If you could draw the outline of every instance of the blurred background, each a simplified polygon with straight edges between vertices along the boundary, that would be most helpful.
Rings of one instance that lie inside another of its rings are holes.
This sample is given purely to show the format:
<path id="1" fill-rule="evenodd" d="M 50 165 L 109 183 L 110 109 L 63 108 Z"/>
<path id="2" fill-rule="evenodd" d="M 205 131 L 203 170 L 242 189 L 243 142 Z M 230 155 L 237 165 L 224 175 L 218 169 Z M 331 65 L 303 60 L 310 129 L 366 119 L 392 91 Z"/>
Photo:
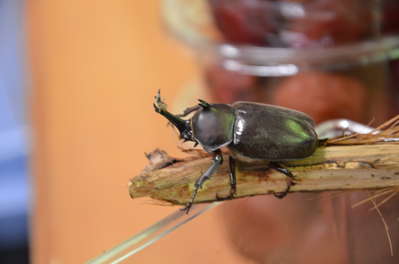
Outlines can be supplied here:
<path id="1" fill-rule="evenodd" d="M 175 210 L 177 208 L 152 205 L 146 200 L 130 200 L 127 186 L 129 179 L 139 173 L 147 163 L 144 153 L 159 147 L 173 154 L 178 154 L 176 133 L 166 126 L 166 122 L 153 113 L 152 100 L 157 90 L 161 89 L 166 100 L 172 103 L 185 84 L 195 78 L 197 71 L 193 58 L 166 33 L 160 14 L 160 1 L 103 0 L 97 1 L 61 1 L 44 0 L 27 2 L 27 28 L 32 80 L 33 142 L 33 155 L 32 164 L 35 183 L 32 230 L 32 258 L 35 263 L 81 263 L 98 255 Z M 167 257 L 169 263 L 185 263 L 189 258 L 191 263 L 214 262 L 215 254 L 208 254 L 208 245 L 219 248 L 216 255 L 229 256 L 218 246 L 224 244 L 221 238 L 211 235 L 220 229 L 215 220 L 210 217 L 202 220 L 194 232 L 181 232 L 179 239 L 172 237 L 175 242 L 164 244 L 150 252 L 141 254 L 136 261 L 140 263 L 158 263 Z M 188 250 L 190 244 L 199 251 Z"/>
<path id="2" fill-rule="evenodd" d="M 28 142 L 28 125 L 26 109 L 26 94 L 30 93 L 29 84 L 29 77 L 25 70 L 25 59 L 24 0 L 5 0 L 0 2 L 0 122 L 0 263 L 27 263 L 29 258 L 28 241 L 28 216 L 30 216 L 31 200 L 31 187 L 28 166 L 28 160 L 30 149 Z"/>
<path id="3" fill-rule="evenodd" d="M 396 0 L 367 1 L 353 0 L 262 1 L 258 0 L 181 0 L 147 1 L 117 0 L 110 1 L 50 0 L 31 1 L 15 0 L 0 0 L 0 263 L 81 263 L 98 255 L 170 213 L 177 208 L 158 206 L 147 200 L 130 200 L 127 186 L 129 179 L 139 173 L 147 163 L 144 153 L 157 148 L 166 149 L 171 155 L 179 156 L 176 133 L 153 111 L 152 102 L 157 89 L 162 89 L 163 98 L 176 109 L 181 109 L 203 96 L 215 101 L 229 103 L 236 100 L 250 100 L 277 104 L 301 110 L 311 115 L 318 122 L 334 118 L 347 118 L 366 123 L 373 119 L 377 124 L 398 113 L 398 56 L 399 8 Z M 369 263 L 390 255 L 385 244 L 385 234 L 375 213 L 359 212 L 352 218 L 352 195 L 339 197 L 295 195 L 277 203 L 274 198 L 262 197 L 233 201 L 202 216 L 162 241 L 134 257 L 136 263 L 223 263 L 275 263 L 284 259 L 288 263 Z M 393 229 L 398 228 L 396 208 L 386 207 L 387 222 Z M 254 47 L 282 48 L 272 51 L 252 49 Z M 313 252 L 318 252 L 321 259 L 307 259 Z M 265 2 L 284 2 L 289 3 L 276 7 Z M 371 239 L 377 244 L 361 244 Z M 291 47 L 301 52 L 287 52 Z M 294 261 L 286 256 L 291 251 Z M 182 48 L 183 42 L 192 50 Z"/>

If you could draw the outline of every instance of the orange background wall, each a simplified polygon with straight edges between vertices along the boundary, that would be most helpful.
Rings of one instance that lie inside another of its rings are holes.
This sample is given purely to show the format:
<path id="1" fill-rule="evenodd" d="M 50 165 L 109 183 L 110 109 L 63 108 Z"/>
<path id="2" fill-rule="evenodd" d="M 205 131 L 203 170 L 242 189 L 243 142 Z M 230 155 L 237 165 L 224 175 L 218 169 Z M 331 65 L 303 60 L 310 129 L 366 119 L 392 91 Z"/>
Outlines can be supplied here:
<path id="1" fill-rule="evenodd" d="M 27 16 L 28 46 L 32 75 L 33 166 L 35 191 L 32 243 L 34 263 L 81 263 L 124 240 L 175 209 L 151 205 L 141 200 L 133 201 L 128 197 L 127 186 L 128 180 L 142 169 L 147 162 L 143 154 L 157 147 L 176 153 L 176 138 L 171 129 L 166 128 L 166 123 L 152 111 L 152 99 L 157 89 L 162 87 L 164 96 L 170 101 L 186 81 L 190 80 L 197 74 L 194 60 L 174 41 L 169 39 L 161 26 L 159 1 L 113 0 L 84 1 L 80 0 L 37 0 L 28 2 Z M 204 217 L 197 229 L 187 229 L 177 234 L 172 243 L 164 243 L 155 250 L 156 254 L 144 253 L 138 263 L 187 263 L 214 263 L 218 258 L 233 264 L 235 259 L 224 247 L 223 237 L 216 235 L 220 227 L 211 214 Z M 206 243 L 201 249 L 195 242 Z M 195 244 L 190 249 L 189 240 Z"/>

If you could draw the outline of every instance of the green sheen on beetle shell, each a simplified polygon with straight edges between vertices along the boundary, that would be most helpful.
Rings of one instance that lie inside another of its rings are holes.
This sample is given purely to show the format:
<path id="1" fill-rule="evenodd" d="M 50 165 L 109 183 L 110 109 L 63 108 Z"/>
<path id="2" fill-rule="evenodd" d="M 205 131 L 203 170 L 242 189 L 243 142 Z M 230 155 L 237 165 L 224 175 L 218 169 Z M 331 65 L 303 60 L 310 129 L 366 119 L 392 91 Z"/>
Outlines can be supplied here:
<path id="1" fill-rule="evenodd" d="M 286 140 L 291 143 L 298 143 L 311 139 L 311 135 L 305 130 L 303 126 L 300 125 L 297 121 L 290 119 L 289 119 L 285 121 L 285 124 L 288 129 L 288 130 L 292 132 L 292 135 L 287 135 L 283 138 Z"/>
<path id="2" fill-rule="evenodd" d="M 232 135 L 233 133 L 235 118 L 236 117 L 232 114 L 227 114 L 227 113 L 216 108 L 211 108 L 211 111 L 216 113 L 215 114 L 219 117 L 221 127 L 223 131 L 224 135 Z"/>

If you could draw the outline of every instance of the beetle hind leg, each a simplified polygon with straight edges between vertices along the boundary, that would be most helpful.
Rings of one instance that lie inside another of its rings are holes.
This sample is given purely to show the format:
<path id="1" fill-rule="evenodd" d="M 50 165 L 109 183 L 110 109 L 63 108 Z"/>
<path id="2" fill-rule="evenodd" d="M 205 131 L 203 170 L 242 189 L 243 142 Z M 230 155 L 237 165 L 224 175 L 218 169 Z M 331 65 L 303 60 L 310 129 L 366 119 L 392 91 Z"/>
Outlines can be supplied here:
<path id="1" fill-rule="evenodd" d="M 287 178 L 287 185 L 286 189 L 282 192 L 273 193 L 276 198 L 282 199 L 283 198 L 289 193 L 291 186 L 295 185 L 294 176 L 287 168 L 285 168 L 278 163 L 274 162 L 271 162 L 269 166 L 269 168 L 273 169 L 279 172 L 284 174 Z"/>
<path id="2" fill-rule="evenodd" d="M 234 198 L 234 197 L 236 193 L 236 174 L 235 172 L 236 168 L 236 164 L 235 159 L 230 156 L 229 159 L 229 167 L 230 171 L 229 175 L 230 181 L 230 193 L 229 198 Z"/>
<path id="3" fill-rule="evenodd" d="M 188 214 L 194 202 L 198 192 L 200 188 L 202 188 L 203 183 L 211 177 L 217 170 L 223 162 L 223 156 L 220 150 L 216 150 L 218 151 L 213 152 L 213 161 L 212 165 L 208 168 L 206 172 L 201 175 L 196 181 L 194 186 L 195 188 L 192 194 L 192 196 L 191 201 L 181 210 L 183 210 Z"/>

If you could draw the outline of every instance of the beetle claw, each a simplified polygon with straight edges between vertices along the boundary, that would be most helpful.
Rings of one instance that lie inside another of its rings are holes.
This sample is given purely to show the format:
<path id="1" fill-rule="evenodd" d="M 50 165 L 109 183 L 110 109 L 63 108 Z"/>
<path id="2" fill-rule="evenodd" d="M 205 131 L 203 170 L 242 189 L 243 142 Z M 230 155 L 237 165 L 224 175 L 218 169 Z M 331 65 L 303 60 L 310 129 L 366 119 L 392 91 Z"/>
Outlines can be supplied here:
<path id="1" fill-rule="evenodd" d="M 279 199 L 282 199 L 289 193 L 286 191 L 282 192 L 277 192 L 273 193 L 274 196 Z"/>
<path id="2" fill-rule="evenodd" d="M 210 104 L 207 102 L 201 99 L 198 99 L 199 103 L 199 105 L 205 109 L 210 107 Z"/>
<path id="3" fill-rule="evenodd" d="M 187 205 L 180 209 L 181 211 L 185 211 L 186 214 L 188 214 L 193 204 L 192 204 L 190 201 Z"/>
<path id="4" fill-rule="evenodd" d="M 154 103 L 153 104 L 153 105 L 155 112 L 160 113 L 160 110 L 158 106 Z"/>
<path id="5" fill-rule="evenodd" d="M 283 198 L 289 193 L 291 186 L 295 185 L 294 176 L 289 170 L 283 167 L 279 164 L 275 162 L 271 162 L 269 165 L 270 168 L 282 173 L 286 176 L 287 185 L 286 189 L 282 192 L 275 192 L 274 195 L 277 198 L 281 199 Z"/>
<path id="6" fill-rule="evenodd" d="M 161 113 L 161 111 L 166 110 L 167 106 L 162 100 L 161 98 L 160 91 L 159 89 L 157 93 L 154 97 L 155 102 L 153 103 L 155 110 L 157 113 Z"/>
<path id="7" fill-rule="evenodd" d="M 296 184 L 290 176 L 287 176 L 287 185 L 286 189 L 282 192 L 278 192 L 274 193 L 274 195 L 276 198 L 281 199 L 285 197 L 289 192 L 291 187 L 292 186 Z"/>

